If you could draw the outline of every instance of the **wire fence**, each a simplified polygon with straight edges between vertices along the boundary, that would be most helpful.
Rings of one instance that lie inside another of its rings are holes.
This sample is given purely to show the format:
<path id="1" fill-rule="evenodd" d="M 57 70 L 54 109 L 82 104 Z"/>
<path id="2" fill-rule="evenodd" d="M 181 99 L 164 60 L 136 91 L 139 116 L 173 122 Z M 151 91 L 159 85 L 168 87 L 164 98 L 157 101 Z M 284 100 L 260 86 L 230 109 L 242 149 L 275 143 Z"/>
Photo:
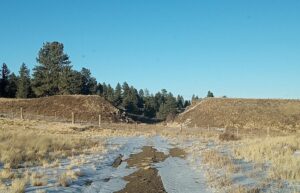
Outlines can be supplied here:
<path id="1" fill-rule="evenodd" d="M 64 123 L 74 125 L 74 130 L 76 126 L 77 127 L 86 126 L 91 126 L 103 129 L 142 129 L 158 129 L 164 127 L 162 124 L 152 124 L 133 122 L 127 122 L 125 118 L 123 121 L 115 121 L 112 118 L 98 114 L 89 112 L 85 112 L 75 113 L 71 112 L 62 114 L 60 114 L 53 112 L 53 115 L 45 114 L 35 114 L 24 111 L 22 108 L 17 111 L 16 110 L 6 111 L 0 111 L 0 117 L 9 119 L 28 120 L 44 121 L 48 122 L 59 123 Z M 85 129 L 83 128 L 77 128 L 80 129 Z M 68 114 L 68 116 L 65 115 Z"/>
<path id="2" fill-rule="evenodd" d="M 0 112 L 0 117 L 12 119 L 31 120 L 43 121 L 52 122 L 68 123 L 75 124 L 89 125 L 96 126 L 101 126 L 101 124 L 106 124 L 111 122 L 112 121 L 102 120 L 104 119 L 100 115 L 96 115 L 90 116 L 90 119 L 82 119 L 79 114 L 78 114 L 71 112 L 69 116 L 59 115 L 55 113 L 52 114 L 54 115 L 38 114 L 28 113 L 23 111 L 21 108 L 19 112 L 14 111 L 8 112 Z M 96 116 L 97 117 L 99 118 L 97 120 Z"/>
<path id="3" fill-rule="evenodd" d="M 45 114 L 36 114 L 24 112 L 22 108 L 18 111 L 0 111 L 0 117 L 12 119 L 31 120 L 43 121 L 50 122 L 55 122 L 73 124 L 73 125 L 78 124 L 86 126 L 94 126 L 103 128 L 116 129 L 134 129 L 141 128 L 140 125 L 144 129 L 177 128 L 181 131 L 194 133 L 195 132 L 206 132 L 223 133 L 228 132 L 236 134 L 238 136 L 242 134 L 253 135 L 263 134 L 267 136 L 274 135 L 282 134 L 282 131 L 280 131 L 268 128 L 263 131 L 260 129 L 247 129 L 231 128 L 227 128 L 213 127 L 208 125 L 206 126 L 199 126 L 195 125 L 191 127 L 189 123 L 183 123 L 176 126 L 172 125 L 166 125 L 162 123 L 160 124 L 145 124 L 117 122 L 110 120 L 105 117 L 105 119 L 99 114 L 92 114 L 89 112 L 85 112 L 77 113 L 70 112 L 68 116 L 64 115 L 58 114 L 54 112 L 53 115 Z M 85 114 L 85 119 L 82 119 L 80 115 Z"/>

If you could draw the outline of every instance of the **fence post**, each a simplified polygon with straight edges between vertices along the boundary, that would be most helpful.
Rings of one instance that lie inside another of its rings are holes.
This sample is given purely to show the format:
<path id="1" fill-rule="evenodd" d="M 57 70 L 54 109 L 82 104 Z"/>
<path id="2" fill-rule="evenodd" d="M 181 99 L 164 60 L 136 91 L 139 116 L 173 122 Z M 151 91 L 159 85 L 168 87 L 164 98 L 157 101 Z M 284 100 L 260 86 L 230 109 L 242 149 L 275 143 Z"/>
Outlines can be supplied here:
<path id="1" fill-rule="evenodd" d="M 99 121 L 98 119 L 99 123 L 98 121 L 99 127 L 101 127 L 101 115 L 99 113 Z"/>
<path id="2" fill-rule="evenodd" d="M 74 118 L 75 120 L 74 114 L 72 111 L 72 124 L 76 123 L 75 122 L 75 121 Z"/>
<path id="3" fill-rule="evenodd" d="M 20 117 L 22 121 L 23 119 L 23 108 L 21 106 L 20 111 Z"/>
<path id="4" fill-rule="evenodd" d="M 182 132 L 182 122 L 180 125 L 180 132 Z"/>
<path id="5" fill-rule="evenodd" d="M 57 119 L 57 113 L 55 111 L 55 122 Z"/>

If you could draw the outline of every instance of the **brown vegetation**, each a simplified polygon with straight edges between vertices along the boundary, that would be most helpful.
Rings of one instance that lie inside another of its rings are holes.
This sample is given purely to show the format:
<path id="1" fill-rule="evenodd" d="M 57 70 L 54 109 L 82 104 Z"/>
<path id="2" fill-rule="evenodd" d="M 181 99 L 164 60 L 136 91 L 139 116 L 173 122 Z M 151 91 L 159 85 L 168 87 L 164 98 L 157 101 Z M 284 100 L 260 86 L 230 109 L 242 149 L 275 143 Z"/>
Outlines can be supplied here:
<path id="1" fill-rule="evenodd" d="M 300 100 L 252 99 L 237 99 L 215 98 L 206 98 L 194 104 L 176 118 L 176 122 L 185 123 L 191 126 L 197 125 L 197 127 L 208 127 L 238 128 L 265 129 L 269 128 L 282 130 L 283 129 L 291 131 L 300 129 Z"/>
<path id="2" fill-rule="evenodd" d="M 235 134 L 227 132 L 223 132 L 225 133 L 219 134 L 219 140 L 224 141 L 233 141 L 241 139 L 235 135 Z"/>
<path id="3" fill-rule="evenodd" d="M 99 115 L 101 115 L 101 119 L 105 122 L 118 122 L 121 120 L 121 116 L 119 110 L 112 105 L 107 101 L 101 97 L 96 95 L 85 96 L 81 95 L 61 95 L 57 96 L 53 96 L 40 98 L 30 99 L 8 99 L 0 98 L 0 113 L 9 114 L 14 113 L 15 116 L 20 117 L 20 108 L 23 107 L 24 117 L 29 119 L 34 118 L 40 115 L 42 120 L 44 116 L 50 116 L 59 120 L 66 120 L 71 121 L 72 116 L 72 112 L 73 112 L 77 121 L 81 121 L 96 122 L 99 120 Z"/>
<path id="4" fill-rule="evenodd" d="M 235 149 L 235 155 L 239 158 L 241 158 L 258 163 L 271 163 L 271 167 L 270 169 L 269 176 L 273 179 L 285 180 L 298 181 L 300 180 L 300 158 L 294 155 L 295 150 L 300 150 L 300 144 L 299 135 L 292 135 L 294 136 L 273 137 L 265 138 L 246 139 L 241 142 L 244 144 Z"/>
<path id="5" fill-rule="evenodd" d="M 0 162 L 2 162 L 6 168 L 17 168 L 21 166 L 26 166 L 46 164 L 54 161 L 58 158 L 63 158 L 69 156 L 77 155 L 82 153 L 89 148 L 101 147 L 101 143 L 91 140 L 86 140 L 86 136 L 75 135 L 65 135 L 59 134 L 55 131 L 38 129 L 34 128 L 34 123 L 30 122 L 12 121 L 4 119 L 0 119 Z M 2 170 L 0 175 L 4 178 L 10 177 L 9 170 Z M 46 123 L 43 127 L 47 127 Z M 54 124 L 52 128 L 55 128 Z"/>

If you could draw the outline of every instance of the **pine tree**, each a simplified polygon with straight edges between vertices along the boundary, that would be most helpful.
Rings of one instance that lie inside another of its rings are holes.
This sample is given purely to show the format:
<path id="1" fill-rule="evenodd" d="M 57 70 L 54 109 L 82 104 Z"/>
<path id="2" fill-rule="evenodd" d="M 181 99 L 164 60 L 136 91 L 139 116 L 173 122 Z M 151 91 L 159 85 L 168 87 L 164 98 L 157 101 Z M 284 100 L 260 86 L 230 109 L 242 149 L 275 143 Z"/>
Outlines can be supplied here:
<path id="1" fill-rule="evenodd" d="M 71 85 L 73 82 L 74 81 L 73 76 L 74 74 L 71 66 L 65 66 L 61 69 L 62 71 L 61 75 L 60 77 L 58 86 L 59 92 L 59 94 L 63 94 L 61 95 L 68 94 L 73 94 L 72 91 Z"/>
<path id="2" fill-rule="evenodd" d="M 173 119 L 175 116 L 177 112 L 177 102 L 175 97 L 173 97 L 172 93 L 168 93 L 165 99 L 165 103 L 162 103 L 159 108 L 158 117 L 159 118 L 164 120 L 168 118 L 169 117 Z"/>
<path id="3" fill-rule="evenodd" d="M 6 64 L 4 62 L 1 69 L 0 86 L 0 97 L 8 97 L 9 85 L 9 76 L 10 72 Z"/>
<path id="4" fill-rule="evenodd" d="M 113 104 L 117 107 L 119 107 L 120 104 L 121 106 L 122 100 L 122 88 L 119 82 L 116 86 L 114 94 L 114 100 Z"/>
<path id="5" fill-rule="evenodd" d="M 79 72 L 75 70 L 71 70 L 68 80 L 68 92 L 71 94 L 81 94 L 82 86 L 83 88 L 82 74 Z"/>
<path id="6" fill-rule="evenodd" d="M 82 78 L 81 79 L 82 83 L 81 94 L 89 95 L 90 94 L 96 94 L 97 88 L 97 82 L 95 78 L 91 76 L 91 73 L 89 69 L 83 68 L 82 67 L 81 74 Z"/>
<path id="7" fill-rule="evenodd" d="M 106 100 L 108 97 L 107 89 L 108 91 L 107 86 L 105 82 L 102 84 L 103 94 L 102 95 Z"/>
<path id="8" fill-rule="evenodd" d="M 100 83 L 97 84 L 96 93 L 98 95 L 103 96 L 103 85 Z"/>
<path id="9" fill-rule="evenodd" d="M 214 97 L 214 94 L 210 91 L 208 91 L 207 97 L 209 98 L 210 97 Z"/>
<path id="10" fill-rule="evenodd" d="M 125 98 L 123 98 L 123 105 L 125 106 L 123 106 L 126 110 L 127 112 L 134 113 L 139 113 L 138 104 L 138 95 L 137 90 L 133 87 L 131 86 L 128 91 L 128 92 L 125 96 Z"/>
<path id="11" fill-rule="evenodd" d="M 19 98 L 28 98 L 31 94 L 31 87 L 30 72 L 25 63 L 23 63 L 20 68 L 19 73 L 19 79 L 17 85 L 17 92 L 16 97 Z"/>
<path id="12" fill-rule="evenodd" d="M 115 96 L 114 95 L 114 90 L 109 83 L 107 86 L 107 92 L 106 90 L 107 94 L 106 92 L 107 97 L 108 98 L 106 98 L 109 102 L 114 103 Z"/>
<path id="13" fill-rule="evenodd" d="M 182 96 L 178 95 L 177 98 L 177 105 L 178 109 L 183 109 L 184 107 L 184 98 Z"/>
<path id="14" fill-rule="evenodd" d="M 16 97 L 17 89 L 18 81 L 18 77 L 13 73 L 9 75 L 8 80 L 8 88 L 7 97 L 11 98 L 15 98 Z"/>
<path id="15" fill-rule="evenodd" d="M 56 42 L 46 42 L 40 50 L 38 54 L 37 62 L 39 63 L 33 70 L 33 83 L 32 81 L 34 93 L 38 96 L 48 96 L 55 95 L 60 93 L 60 89 L 61 87 L 64 68 L 68 67 L 70 63 L 68 55 L 64 53 L 64 47 L 62 43 Z"/>
<path id="16" fill-rule="evenodd" d="M 156 105 L 157 107 L 156 101 L 154 96 L 149 94 L 148 92 L 146 96 L 145 94 L 144 101 L 144 115 L 148 117 L 153 118 L 156 116 Z"/>

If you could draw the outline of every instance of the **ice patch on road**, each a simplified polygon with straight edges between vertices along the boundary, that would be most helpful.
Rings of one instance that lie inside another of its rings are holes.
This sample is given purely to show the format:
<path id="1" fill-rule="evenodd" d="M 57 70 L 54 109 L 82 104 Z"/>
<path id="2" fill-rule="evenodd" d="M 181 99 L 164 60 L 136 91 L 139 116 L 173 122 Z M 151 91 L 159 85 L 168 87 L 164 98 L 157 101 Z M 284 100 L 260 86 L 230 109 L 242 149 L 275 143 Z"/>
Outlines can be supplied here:
<path id="1" fill-rule="evenodd" d="M 169 157 L 163 162 L 155 164 L 155 166 L 158 170 L 158 172 L 161 177 L 163 184 L 165 188 L 168 193 L 206 193 L 211 192 L 206 185 L 205 179 L 203 175 L 200 173 L 196 172 L 190 168 L 187 161 L 183 159 L 175 157 Z"/>

